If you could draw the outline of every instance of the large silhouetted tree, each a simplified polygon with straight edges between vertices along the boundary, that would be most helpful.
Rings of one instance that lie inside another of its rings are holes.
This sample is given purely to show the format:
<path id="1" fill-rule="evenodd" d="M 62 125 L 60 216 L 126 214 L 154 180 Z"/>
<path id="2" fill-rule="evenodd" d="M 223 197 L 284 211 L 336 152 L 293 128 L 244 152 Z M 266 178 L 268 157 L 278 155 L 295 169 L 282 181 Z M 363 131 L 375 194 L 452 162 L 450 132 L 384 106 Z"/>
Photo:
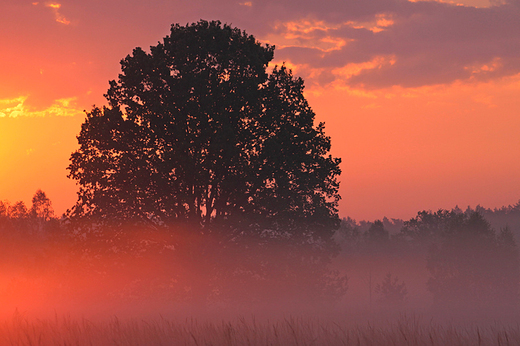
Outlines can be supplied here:
<path id="1" fill-rule="evenodd" d="M 330 295 L 344 293 L 346 279 L 327 269 L 331 256 L 338 248 L 332 237 L 339 224 L 337 212 L 339 159 L 330 156 L 330 138 L 324 135 L 324 124 L 314 124 L 315 115 L 304 97 L 304 83 L 283 65 L 268 72 L 268 64 L 273 59 L 274 47 L 260 44 L 255 38 L 238 29 L 217 22 L 200 21 L 187 26 L 173 25 L 170 34 L 148 52 L 138 48 L 121 61 L 122 71 L 117 81 L 111 81 L 106 96 L 109 105 L 102 108 L 95 107 L 89 112 L 78 137 L 80 148 L 72 154 L 69 177 L 79 182 L 78 201 L 68 213 L 70 220 L 86 221 L 90 228 L 85 234 L 89 240 L 111 249 L 132 233 L 120 225 L 139 225 L 140 234 L 150 229 L 173 230 L 175 251 L 171 255 L 186 272 L 184 285 L 197 297 L 210 296 L 216 292 L 236 298 L 238 292 L 248 292 L 248 297 L 262 294 L 262 289 L 234 289 L 251 283 L 251 288 L 259 288 L 258 279 L 292 295 L 303 292 L 303 282 L 313 288 L 306 298 L 316 296 L 317 290 Z M 125 243 L 131 251 L 142 244 L 130 241 Z M 299 283 L 292 288 L 280 282 Z M 268 250 L 279 255 L 267 256 Z"/>
<path id="2" fill-rule="evenodd" d="M 109 106 L 101 108 L 95 107 L 89 112 L 78 137 L 80 148 L 72 154 L 69 177 L 79 182 L 78 201 L 68 214 L 72 218 L 92 217 L 98 221 L 151 223 L 164 225 L 184 223 L 191 226 L 254 234 L 268 237 L 278 234 L 308 242 L 330 241 L 334 230 L 340 224 L 337 215 L 339 159 L 329 156 L 330 140 L 324 133 L 324 124 L 314 125 L 315 115 L 303 95 L 304 82 L 284 66 L 276 67 L 269 74 L 266 68 L 273 57 L 274 47 L 260 44 L 255 38 L 238 29 L 217 22 L 200 21 L 186 26 L 173 25 L 170 34 L 148 52 L 138 48 L 121 61 L 122 71 L 117 81 L 111 81 L 106 96 Z"/>

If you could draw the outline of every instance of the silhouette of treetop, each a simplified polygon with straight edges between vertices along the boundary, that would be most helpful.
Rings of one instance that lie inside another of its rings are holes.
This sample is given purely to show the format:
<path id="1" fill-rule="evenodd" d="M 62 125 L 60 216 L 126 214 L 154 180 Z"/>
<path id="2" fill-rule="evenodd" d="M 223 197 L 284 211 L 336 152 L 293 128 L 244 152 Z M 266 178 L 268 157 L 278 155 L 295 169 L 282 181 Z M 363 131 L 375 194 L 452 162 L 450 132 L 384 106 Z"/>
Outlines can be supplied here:
<path id="1" fill-rule="evenodd" d="M 253 36 L 217 21 L 201 21 L 186 26 L 172 25 L 171 33 L 147 52 L 138 47 L 121 62 L 122 71 L 117 81 L 111 81 L 106 97 L 109 105 L 102 108 L 95 107 L 87 113 L 78 138 L 80 148 L 70 156 L 69 177 L 76 180 L 80 186 L 77 202 L 69 212 L 71 219 L 90 217 L 103 221 L 134 221 L 162 225 L 185 223 L 202 227 L 232 225 L 233 229 L 263 231 L 286 231 L 294 236 L 313 237 L 329 236 L 339 223 L 337 214 L 339 159 L 329 156 L 330 138 L 324 134 L 324 123 L 314 126 L 315 115 L 303 95 L 304 84 L 301 78 L 294 78 L 291 71 L 282 65 L 267 73 L 268 63 L 273 59 L 274 47 L 260 44 Z"/>

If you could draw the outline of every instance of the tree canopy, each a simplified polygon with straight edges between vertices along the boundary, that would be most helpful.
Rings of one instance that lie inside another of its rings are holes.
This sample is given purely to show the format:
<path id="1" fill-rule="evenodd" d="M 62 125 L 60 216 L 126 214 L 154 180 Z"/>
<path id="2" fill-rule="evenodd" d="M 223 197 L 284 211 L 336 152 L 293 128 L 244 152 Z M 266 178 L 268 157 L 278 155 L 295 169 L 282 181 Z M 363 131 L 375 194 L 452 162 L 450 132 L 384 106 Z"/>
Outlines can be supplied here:
<path id="1" fill-rule="evenodd" d="M 283 65 L 268 72 L 268 64 L 273 58 L 274 46 L 260 44 L 254 37 L 240 30 L 216 21 L 201 21 L 186 26 L 172 25 L 170 34 L 147 52 L 139 47 L 121 61 L 122 72 L 117 81 L 111 81 L 106 97 L 109 106 L 93 108 L 88 114 L 78 137 L 80 148 L 71 155 L 69 178 L 76 179 L 80 187 L 77 202 L 69 212 L 71 218 L 95 218 L 99 221 L 121 222 L 126 221 L 168 225 L 182 223 L 204 227 L 230 225 L 242 232 L 254 230 L 257 234 L 273 231 L 308 240 L 329 239 L 339 223 L 337 209 L 340 167 L 340 159 L 330 156 L 331 139 L 324 134 L 324 123 L 314 124 L 315 115 L 304 96 L 304 83 Z"/>

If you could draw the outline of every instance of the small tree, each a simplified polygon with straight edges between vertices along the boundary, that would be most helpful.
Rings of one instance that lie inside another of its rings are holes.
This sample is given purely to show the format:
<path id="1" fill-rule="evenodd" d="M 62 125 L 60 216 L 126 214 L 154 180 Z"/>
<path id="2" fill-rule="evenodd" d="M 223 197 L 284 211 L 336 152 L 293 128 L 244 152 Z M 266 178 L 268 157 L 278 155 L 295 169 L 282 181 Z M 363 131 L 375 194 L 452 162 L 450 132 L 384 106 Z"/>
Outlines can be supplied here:
<path id="1" fill-rule="evenodd" d="M 29 214 L 34 217 L 41 219 L 43 221 L 48 221 L 54 217 L 54 212 L 51 201 L 41 189 L 38 189 L 32 199 L 32 205 L 30 211 L 29 209 Z"/>
<path id="2" fill-rule="evenodd" d="M 408 292 L 403 280 L 400 284 L 398 277 L 392 277 L 391 273 L 388 273 L 380 284 L 377 284 L 374 289 L 375 293 L 379 295 L 378 302 L 385 305 L 402 305 L 406 300 Z"/>
<path id="3" fill-rule="evenodd" d="M 28 212 L 28 214 L 31 219 L 32 227 L 34 231 L 42 237 L 46 231 L 51 230 L 54 234 L 59 229 L 59 225 L 57 220 L 55 218 L 54 211 L 52 207 L 52 202 L 42 190 L 38 189 L 34 195 L 32 199 L 32 205 Z"/>
<path id="4" fill-rule="evenodd" d="M 24 202 L 23 201 L 19 201 L 8 207 L 8 214 L 11 219 L 23 219 L 27 217 L 28 215 L 28 211 L 26 206 Z"/>

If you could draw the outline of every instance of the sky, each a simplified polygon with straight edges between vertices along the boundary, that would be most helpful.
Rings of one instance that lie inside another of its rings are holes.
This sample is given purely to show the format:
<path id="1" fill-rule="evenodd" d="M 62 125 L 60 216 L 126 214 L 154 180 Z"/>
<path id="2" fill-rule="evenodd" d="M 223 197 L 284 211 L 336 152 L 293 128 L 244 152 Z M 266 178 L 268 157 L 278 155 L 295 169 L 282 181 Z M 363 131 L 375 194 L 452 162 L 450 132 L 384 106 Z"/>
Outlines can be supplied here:
<path id="1" fill-rule="evenodd" d="M 520 195 L 520 1 L 459 0 L 455 1 L 363 0 L 275 0 L 210 0 L 61 0 L 57 2 L 14 0 L 0 0 L 0 200 L 23 201 L 28 204 L 37 189 L 42 189 L 52 201 L 56 212 L 60 214 L 75 203 L 77 186 L 67 175 L 70 154 L 79 147 L 76 139 L 87 110 L 106 104 L 103 95 L 120 71 L 120 61 L 137 46 L 147 50 L 165 37 L 174 23 L 184 25 L 201 20 L 219 20 L 253 34 L 260 42 L 276 45 L 274 64 L 284 63 L 305 80 L 305 94 L 319 121 L 325 121 L 325 131 L 332 139 L 332 155 L 342 159 L 340 216 L 363 220 L 374 220 L 384 217 L 410 219 L 419 211 L 481 205 L 490 208 L 518 203 Z"/>

